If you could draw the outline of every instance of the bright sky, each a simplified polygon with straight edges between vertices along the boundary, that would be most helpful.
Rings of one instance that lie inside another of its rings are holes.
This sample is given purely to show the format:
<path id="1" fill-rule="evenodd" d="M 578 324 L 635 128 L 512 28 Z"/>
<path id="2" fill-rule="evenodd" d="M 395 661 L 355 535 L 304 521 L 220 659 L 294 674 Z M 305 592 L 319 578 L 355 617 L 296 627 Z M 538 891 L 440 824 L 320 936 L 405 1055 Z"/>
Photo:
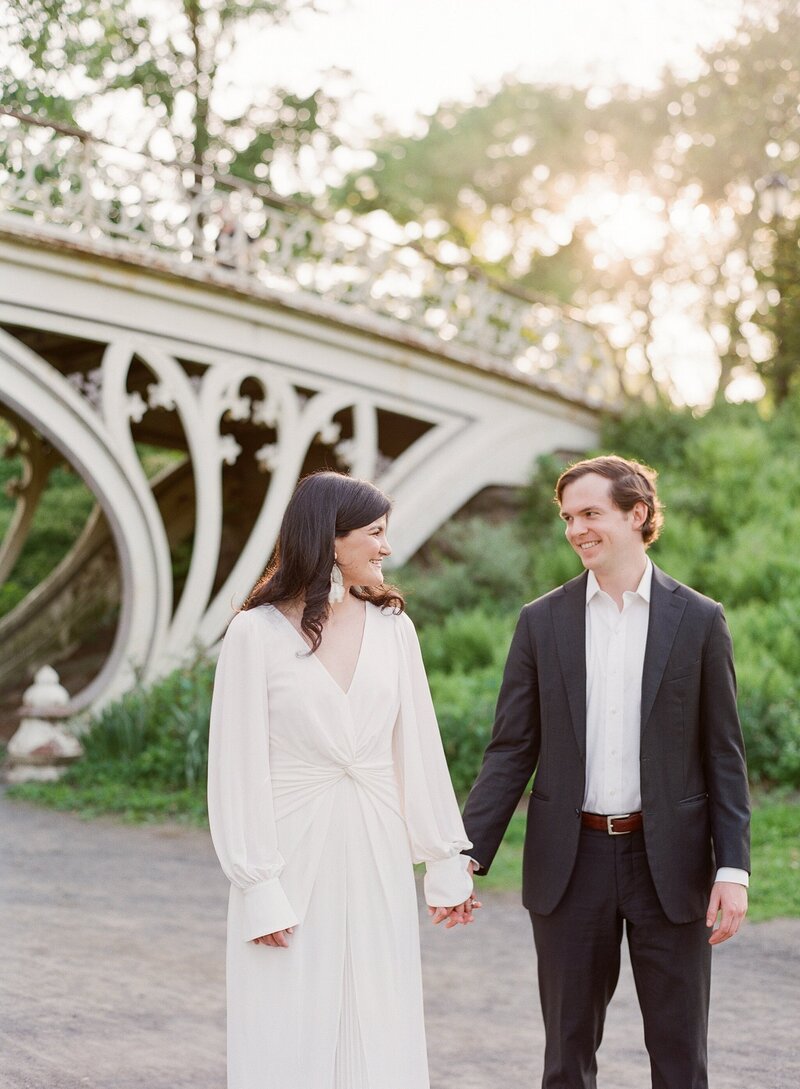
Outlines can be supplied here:
<path id="1" fill-rule="evenodd" d="M 477 86 L 496 84 L 504 75 L 515 73 L 525 79 L 606 87 L 622 82 L 652 88 L 666 64 L 688 71 L 693 68 L 698 46 L 708 46 L 728 34 L 740 17 L 745 0 L 570 0 L 329 0 L 331 15 L 303 17 L 296 29 L 281 28 L 242 44 L 237 73 L 249 86 L 277 80 L 292 85 L 305 76 L 311 81 L 319 70 L 335 67 L 351 70 L 361 91 L 354 105 L 361 117 L 380 114 L 407 128 L 419 112 L 430 113 L 442 100 L 470 98 Z"/>

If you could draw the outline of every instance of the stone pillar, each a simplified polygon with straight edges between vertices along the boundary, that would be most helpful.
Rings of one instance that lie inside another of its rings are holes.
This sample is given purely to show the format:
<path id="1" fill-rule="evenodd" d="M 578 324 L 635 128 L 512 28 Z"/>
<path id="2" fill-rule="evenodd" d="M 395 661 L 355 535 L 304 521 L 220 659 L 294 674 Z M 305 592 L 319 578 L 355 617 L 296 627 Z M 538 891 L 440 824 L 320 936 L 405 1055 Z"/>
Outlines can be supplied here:
<path id="1" fill-rule="evenodd" d="M 77 738 L 69 732 L 61 722 L 53 721 L 63 718 L 69 701 L 69 693 L 60 683 L 58 673 L 51 666 L 44 666 L 37 671 L 32 685 L 24 692 L 20 726 L 8 744 L 4 777 L 7 782 L 14 783 L 29 781 L 54 781 L 62 775 L 67 766 L 81 755 L 83 750 Z"/>

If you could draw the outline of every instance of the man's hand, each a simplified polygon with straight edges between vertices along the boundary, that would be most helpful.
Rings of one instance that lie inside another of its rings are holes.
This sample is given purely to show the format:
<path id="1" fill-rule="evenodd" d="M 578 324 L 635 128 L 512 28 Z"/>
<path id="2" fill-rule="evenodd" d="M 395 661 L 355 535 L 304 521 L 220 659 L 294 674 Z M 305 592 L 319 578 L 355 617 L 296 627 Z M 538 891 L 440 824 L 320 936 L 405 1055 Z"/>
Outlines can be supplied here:
<path id="1" fill-rule="evenodd" d="M 747 912 L 748 902 L 747 888 L 738 883 L 721 881 L 714 884 L 712 888 L 706 918 L 706 925 L 712 928 L 720 914 L 719 924 L 709 938 L 709 945 L 721 944 L 736 933 Z"/>
<path id="2" fill-rule="evenodd" d="M 288 937 L 292 935 L 295 928 L 292 927 L 282 930 L 253 939 L 253 943 L 276 947 L 288 948 L 289 944 Z"/>

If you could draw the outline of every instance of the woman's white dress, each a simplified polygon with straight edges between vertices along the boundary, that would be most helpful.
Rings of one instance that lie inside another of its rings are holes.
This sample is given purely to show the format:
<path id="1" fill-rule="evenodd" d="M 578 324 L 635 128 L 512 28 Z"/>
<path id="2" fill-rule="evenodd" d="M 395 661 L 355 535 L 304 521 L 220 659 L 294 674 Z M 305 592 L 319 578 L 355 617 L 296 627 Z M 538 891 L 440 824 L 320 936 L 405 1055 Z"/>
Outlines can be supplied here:
<path id="1" fill-rule="evenodd" d="M 209 752 L 209 814 L 213 842 L 230 884 L 227 960 L 229 1089 L 429 1089 L 423 1017 L 416 896 L 412 862 L 426 861 L 425 896 L 430 905 L 463 903 L 472 888 L 463 849 L 469 847 L 449 777 L 414 627 L 408 618 L 367 605 L 361 650 L 349 690 L 344 692 L 286 618 L 271 605 L 236 614 L 223 641 L 214 687 Z M 295 926 L 288 950 L 252 944 L 252 938 Z"/>

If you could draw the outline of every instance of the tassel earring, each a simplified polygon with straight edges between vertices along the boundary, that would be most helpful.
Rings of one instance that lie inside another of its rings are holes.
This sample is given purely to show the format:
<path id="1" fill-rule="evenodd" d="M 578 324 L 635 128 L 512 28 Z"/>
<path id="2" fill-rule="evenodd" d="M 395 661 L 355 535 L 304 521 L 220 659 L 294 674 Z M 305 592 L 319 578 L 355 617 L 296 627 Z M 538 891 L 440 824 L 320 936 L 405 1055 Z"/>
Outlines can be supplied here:
<path id="1" fill-rule="evenodd" d="M 331 579 L 328 600 L 330 604 L 337 604 L 343 602 L 345 595 L 345 591 L 342 573 L 337 563 L 334 562 L 331 573 Z"/>

